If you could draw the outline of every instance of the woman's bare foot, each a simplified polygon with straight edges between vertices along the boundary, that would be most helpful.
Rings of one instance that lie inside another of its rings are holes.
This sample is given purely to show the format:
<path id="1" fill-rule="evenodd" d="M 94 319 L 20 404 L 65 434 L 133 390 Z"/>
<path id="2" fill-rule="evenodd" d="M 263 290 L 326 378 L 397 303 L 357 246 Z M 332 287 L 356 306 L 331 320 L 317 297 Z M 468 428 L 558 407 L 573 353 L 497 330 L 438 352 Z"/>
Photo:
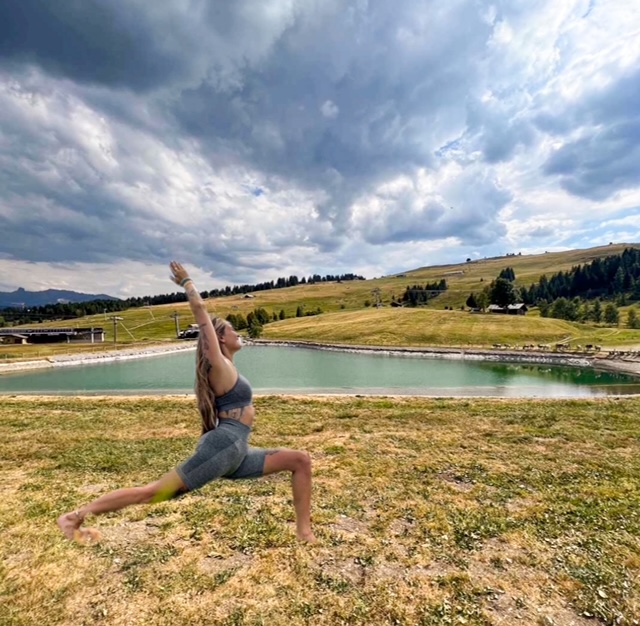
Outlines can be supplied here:
<path id="1" fill-rule="evenodd" d="M 73 540 L 81 544 L 86 544 L 100 541 L 101 535 L 97 529 L 93 528 L 81 528 L 84 519 L 77 511 L 62 515 L 57 519 L 57 524 L 60 529 L 69 540 Z"/>
<path id="2" fill-rule="evenodd" d="M 57 525 L 68 540 L 75 540 L 75 532 L 79 530 L 82 525 L 83 519 L 76 510 L 75 511 L 61 515 L 57 520 Z"/>
<path id="3" fill-rule="evenodd" d="M 316 543 L 317 539 L 311 530 L 304 532 L 298 532 L 296 533 L 298 541 L 306 543 Z"/>
<path id="4" fill-rule="evenodd" d="M 78 543 L 84 545 L 92 543 L 97 543 L 102 537 L 101 533 L 95 528 L 79 528 L 74 531 L 74 540 Z"/>

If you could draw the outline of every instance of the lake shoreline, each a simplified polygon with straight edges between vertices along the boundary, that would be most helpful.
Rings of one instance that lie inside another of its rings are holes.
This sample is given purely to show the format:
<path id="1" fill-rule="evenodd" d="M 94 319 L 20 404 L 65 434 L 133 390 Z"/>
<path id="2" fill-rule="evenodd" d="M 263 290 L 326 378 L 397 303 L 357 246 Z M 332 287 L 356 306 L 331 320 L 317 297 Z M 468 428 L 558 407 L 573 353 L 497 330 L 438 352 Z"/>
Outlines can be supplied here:
<path id="1" fill-rule="evenodd" d="M 57 355 L 45 358 L 29 360 L 19 360 L 6 363 L 0 363 L 0 375 L 5 374 L 24 371 L 112 362 L 160 356 L 176 352 L 195 350 L 195 343 L 173 342 L 169 344 L 148 346 L 140 348 L 129 348 L 110 350 L 100 352 L 72 353 Z"/>
<path id="2" fill-rule="evenodd" d="M 626 374 L 640 378 L 640 360 L 617 360 L 596 352 L 586 352 L 576 353 L 539 350 L 531 351 L 508 349 L 438 347 L 416 347 L 376 346 L 341 344 L 325 344 L 317 342 L 285 340 L 252 340 L 253 345 L 271 345 L 287 347 L 301 347 L 311 349 L 358 353 L 379 353 L 395 356 L 420 357 L 438 359 L 472 360 L 479 361 L 525 363 L 543 365 L 552 365 L 590 368 Z"/>
<path id="3" fill-rule="evenodd" d="M 626 374 L 640 378 L 640 360 L 610 358 L 609 353 L 575 353 L 540 350 L 527 350 L 423 346 L 417 347 L 405 346 L 378 346 L 343 344 L 327 344 L 309 341 L 256 339 L 248 341 L 246 345 L 292 347 L 352 353 L 372 353 L 421 358 L 485 361 L 491 362 L 522 363 L 590 368 Z M 137 348 L 129 348 L 91 353 L 72 353 L 34 360 L 23 360 L 7 363 L 0 363 L 0 375 L 32 370 L 93 364 L 160 356 L 175 352 L 190 351 L 195 350 L 195 342 L 190 341 Z"/>

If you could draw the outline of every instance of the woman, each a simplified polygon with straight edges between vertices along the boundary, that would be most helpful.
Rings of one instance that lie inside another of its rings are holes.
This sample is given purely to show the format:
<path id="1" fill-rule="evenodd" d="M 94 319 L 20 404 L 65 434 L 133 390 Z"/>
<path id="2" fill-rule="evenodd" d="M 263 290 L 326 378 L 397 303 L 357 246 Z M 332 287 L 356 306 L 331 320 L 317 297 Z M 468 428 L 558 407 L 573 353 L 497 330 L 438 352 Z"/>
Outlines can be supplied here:
<path id="1" fill-rule="evenodd" d="M 196 489 L 217 478 L 239 479 L 257 477 L 284 471 L 291 471 L 297 538 L 302 541 L 315 542 L 310 522 L 311 462 L 308 453 L 285 449 L 267 450 L 249 447 L 248 440 L 255 414 L 251 388 L 247 380 L 239 374 L 233 363 L 233 357 L 242 347 L 241 339 L 228 322 L 218 318 L 211 319 L 193 281 L 181 264 L 174 261 L 170 263 L 173 282 L 185 288 L 189 303 L 200 330 L 197 350 L 196 397 L 202 420 L 202 435 L 193 456 L 158 480 L 144 486 L 120 489 L 106 494 L 74 511 L 63 514 L 56 522 L 67 538 L 82 542 L 99 537 L 96 530 L 82 527 L 85 517 L 119 510 L 133 504 L 159 502 Z"/>

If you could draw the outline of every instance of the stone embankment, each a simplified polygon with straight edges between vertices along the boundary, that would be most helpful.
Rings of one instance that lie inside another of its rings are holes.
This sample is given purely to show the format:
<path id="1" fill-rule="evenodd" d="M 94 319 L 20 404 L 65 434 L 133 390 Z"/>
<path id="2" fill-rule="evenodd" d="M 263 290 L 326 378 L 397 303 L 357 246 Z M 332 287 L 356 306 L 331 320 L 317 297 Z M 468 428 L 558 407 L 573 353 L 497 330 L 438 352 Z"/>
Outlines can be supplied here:
<path id="1" fill-rule="evenodd" d="M 640 354 L 630 353 L 626 356 L 619 352 L 575 352 L 543 350 L 462 348 L 434 347 L 391 347 L 341 344 L 326 344 L 308 341 L 278 340 L 251 340 L 254 345 L 273 345 L 310 348 L 312 349 L 360 353 L 381 353 L 396 356 L 418 356 L 430 358 L 473 360 L 480 361 L 507 362 L 580 367 L 590 367 L 640 376 Z"/>
<path id="2" fill-rule="evenodd" d="M 0 374 L 20 371 L 100 363 L 150 357 L 178 351 L 195 350 L 195 342 L 183 342 L 164 345 L 147 346 L 143 348 L 132 348 L 112 350 L 57 355 L 37 360 L 27 360 L 4 363 L 0 363 Z"/>
<path id="3" fill-rule="evenodd" d="M 54 365 L 49 361 L 45 359 L 37 359 L 39 360 L 17 361 L 0 363 L 0 375 L 6 373 L 11 373 L 26 370 L 32 370 L 50 368 Z"/>

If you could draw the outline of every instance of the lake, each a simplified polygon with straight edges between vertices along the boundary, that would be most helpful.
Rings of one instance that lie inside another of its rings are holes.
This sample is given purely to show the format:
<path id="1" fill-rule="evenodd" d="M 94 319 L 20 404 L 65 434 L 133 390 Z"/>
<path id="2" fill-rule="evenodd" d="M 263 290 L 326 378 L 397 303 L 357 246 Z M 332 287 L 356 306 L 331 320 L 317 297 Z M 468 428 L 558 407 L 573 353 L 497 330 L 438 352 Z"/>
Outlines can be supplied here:
<path id="1" fill-rule="evenodd" d="M 307 348 L 275 346 L 246 346 L 235 358 L 236 366 L 251 382 L 256 393 L 299 393 L 303 394 L 346 393 L 442 396 L 559 397 L 592 397 L 619 394 L 640 393 L 640 381 L 630 376 L 584 368 L 430 358 L 420 355 L 395 355 L 369 352 L 361 353 L 317 350 Z M 193 393 L 194 367 L 194 351 L 180 351 L 159 356 L 114 362 L 63 367 L 0 376 L 0 393 L 67 394 L 136 394 Z"/>

